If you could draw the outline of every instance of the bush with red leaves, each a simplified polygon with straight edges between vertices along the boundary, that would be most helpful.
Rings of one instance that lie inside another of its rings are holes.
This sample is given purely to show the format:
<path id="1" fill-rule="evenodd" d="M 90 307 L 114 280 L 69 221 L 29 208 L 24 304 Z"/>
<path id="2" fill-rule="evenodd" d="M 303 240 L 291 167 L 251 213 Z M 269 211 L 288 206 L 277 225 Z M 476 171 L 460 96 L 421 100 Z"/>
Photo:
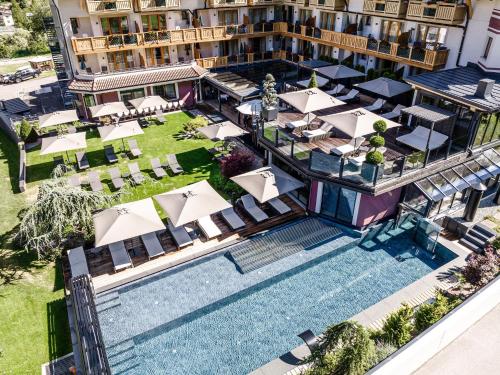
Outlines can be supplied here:
<path id="1" fill-rule="evenodd" d="M 499 273 L 500 257 L 495 248 L 491 246 L 486 246 L 484 254 L 479 254 L 475 253 L 470 255 L 467 260 L 465 266 L 462 271 L 462 273 L 467 282 L 475 286 L 482 286 L 486 284 Z"/>
<path id="2" fill-rule="evenodd" d="M 222 175 L 228 178 L 247 172 L 251 170 L 253 166 L 255 161 L 255 157 L 253 153 L 249 150 L 245 148 L 236 148 L 228 155 L 222 159 L 221 164 L 221 171 Z"/>

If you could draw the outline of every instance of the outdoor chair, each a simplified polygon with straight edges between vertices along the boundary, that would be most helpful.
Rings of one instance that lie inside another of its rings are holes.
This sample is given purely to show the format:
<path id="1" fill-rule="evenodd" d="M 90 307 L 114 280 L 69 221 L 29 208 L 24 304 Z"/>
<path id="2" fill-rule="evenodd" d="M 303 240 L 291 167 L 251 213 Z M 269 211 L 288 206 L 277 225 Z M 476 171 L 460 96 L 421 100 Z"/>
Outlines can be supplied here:
<path id="1" fill-rule="evenodd" d="M 279 214 L 281 215 L 287 213 L 291 211 L 291 208 L 287 205 L 280 199 L 277 197 L 268 201 L 269 205 Z"/>
<path id="2" fill-rule="evenodd" d="M 352 101 L 359 100 L 359 91 L 355 89 L 352 89 L 345 95 L 337 97 L 337 99 L 345 102 L 348 101 Z"/>
<path id="3" fill-rule="evenodd" d="M 118 159 L 115 153 L 114 149 L 112 145 L 106 145 L 105 147 L 104 145 L 104 150 L 106 158 L 107 159 L 109 163 L 114 163 L 118 162 Z"/>
<path id="4" fill-rule="evenodd" d="M 139 148 L 135 139 L 129 139 L 128 142 L 129 148 L 132 155 L 132 156 L 137 157 L 141 155 L 142 155 L 142 151 Z"/>
<path id="5" fill-rule="evenodd" d="M 179 174 L 184 172 L 183 168 L 182 168 L 178 162 L 175 154 L 168 154 L 167 157 L 167 166 L 169 167 L 173 174 Z"/>
<path id="6" fill-rule="evenodd" d="M 200 218 L 197 220 L 197 224 L 200 229 L 204 235 L 207 239 L 211 239 L 219 236 L 223 234 L 222 233 L 221 231 L 213 221 L 210 216 L 207 216 Z"/>
<path id="7" fill-rule="evenodd" d="M 342 156 L 344 155 L 353 153 L 357 151 L 362 144 L 366 139 L 365 137 L 356 137 L 358 138 L 354 138 L 348 143 L 331 149 L 331 153 L 332 153 L 338 156 Z"/>
<path id="8" fill-rule="evenodd" d="M 374 112 L 378 111 L 382 109 L 386 102 L 387 101 L 379 98 L 375 102 L 368 106 L 364 107 L 363 108 L 368 111 L 373 112 Z"/>
<path id="9" fill-rule="evenodd" d="M 167 174 L 166 172 L 161 165 L 160 159 L 158 158 L 153 158 L 152 160 L 151 158 L 151 163 L 152 169 L 156 177 L 159 178 L 165 177 Z"/>
<path id="10" fill-rule="evenodd" d="M 121 178 L 121 173 L 119 169 L 116 166 L 115 168 L 111 168 L 108 170 L 109 176 L 110 174 L 111 181 L 115 189 L 121 189 L 124 185 L 125 183 L 122 177 Z"/>
<path id="11" fill-rule="evenodd" d="M 86 154 L 84 151 L 79 151 L 81 152 L 76 152 L 75 156 L 76 158 L 77 165 L 79 170 L 84 170 L 90 167 Z"/>
<path id="12" fill-rule="evenodd" d="M 88 178 L 90 186 L 92 191 L 97 192 L 101 191 L 103 190 L 103 186 L 100 180 L 100 177 L 99 172 L 95 171 L 90 171 L 88 174 Z"/>
<path id="13" fill-rule="evenodd" d="M 314 120 L 317 117 L 313 114 L 308 114 L 304 116 L 304 118 L 286 123 L 287 128 L 293 130 L 291 131 L 297 130 L 301 130 L 305 129 L 308 125 L 310 121 Z"/>
<path id="14" fill-rule="evenodd" d="M 176 227 L 173 224 L 170 220 L 171 219 L 167 219 L 167 224 L 168 228 L 171 233 L 173 238 L 176 243 L 178 248 L 180 248 L 193 244 L 193 242 L 189 234 L 186 229 L 182 226 Z"/>
<path id="15" fill-rule="evenodd" d="M 324 123 L 320 128 L 312 130 L 306 130 L 302 132 L 302 135 L 307 138 L 308 142 L 311 142 L 323 139 L 329 138 L 330 136 L 330 132 L 333 127 L 333 125 L 328 123 Z"/>
<path id="16" fill-rule="evenodd" d="M 247 195 L 244 195 L 237 201 L 241 203 L 241 204 L 243 208 L 252 218 L 255 222 L 259 223 L 269 218 L 269 216 L 257 206 L 254 199 L 250 194 L 245 194 Z"/>
<path id="17" fill-rule="evenodd" d="M 131 163 L 127 165 L 130 172 L 130 175 L 135 184 L 142 184 L 145 180 L 145 178 L 140 169 L 137 163 Z"/>
<path id="18" fill-rule="evenodd" d="M 148 233 L 140 236 L 145 247 L 149 259 L 165 254 L 165 252 L 155 232 L 151 232 L 153 233 Z"/>
<path id="19" fill-rule="evenodd" d="M 81 183 L 80 176 L 77 174 L 73 174 L 73 175 L 69 177 L 68 181 L 70 186 L 77 188 L 79 188 L 81 187 Z"/>
<path id="20" fill-rule="evenodd" d="M 68 250 L 67 254 L 70 265 L 71 277 L 74 278 L 78 276 L 85 275 L 90 273 L 88 267 L 83 247 L 81 246 L 76 248 Z"/>
<path id="21" fill-rule="evenodd" d="M 430 150 L 436 149 L 440 147 L 448 140 L 448 136 L 433 130 L 429 140 L 430 129 L 421 126 L 417 126 L 411 133 L 400 136 L 396 138 L 396 141 L 400 142 L 408 146 L 417 150 L 425 152 L 427 148 Z M 427 142 L 429 142 L 428 147 L 427 146 Z"/>
<path id="22" fill-rule="evenodd" d="M 335 96 L 340 94 L 345 88 L 345 86 L 341 84 L 337 84 L 334 88 L 328 91 L 325 91 L 328 95 Z"/>
<path id="23" fill-rule="evenodd" d="M 400 104 L 398 104 L 392 111 L 379 115 L 382 117 L 391 120 L 397 118 L 401 116 L 401 110 L 407 107 Z"/>
<path id="24" fill-rule="evenodd" d="M 111 254 L 113 264 L 115 272 L 129 267 L 133 267 L 132 261 L 128 252 L 126 249 L 123 240 L 118 242 L 112 243 L 108 245 L 109 250 Z"/>
<path id="25" fill-rule="evenodd" d="M 236 230 L 242 228 L 246 226 L 245 222 L 238 216 L 233 207 L 232 207 L 224 209 L 220 212 L 222 217 L 232 230 Z"/>

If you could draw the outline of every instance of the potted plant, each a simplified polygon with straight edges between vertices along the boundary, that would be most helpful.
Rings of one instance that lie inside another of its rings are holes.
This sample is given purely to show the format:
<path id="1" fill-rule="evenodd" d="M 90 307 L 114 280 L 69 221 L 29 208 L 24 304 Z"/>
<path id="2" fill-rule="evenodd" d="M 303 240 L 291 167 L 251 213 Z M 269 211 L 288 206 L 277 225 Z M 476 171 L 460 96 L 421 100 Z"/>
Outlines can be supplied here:
<path id="1" fill-rule="evenodd" d="M 267 74 L 263 83 L 262 109 L 263 117 L 268 121 L 272 121 L 277 119 L 278 115 L 278 108 L 277 106 L 278 102 L 278 98 L 276 88 L 276 82 L 272 74 Z"/>
<path id="2" fill-rule="evenodd" d="M 373 129 L 375 130 L 376 134 L 371 137 L 369 141 L 371 149 L 366 155 L 365 159 L 365 163 L 363 163 L 361 174 L 366 180 L 372 181 L 376 178 L 380 178 L 383 172 L 383 168 L 381 167 L 384 163 L 384 158 L 383 153 L 378 149 L 385 145 L 385 139 L 381 134 L 387 130 L 387 123 L 383 120 L 377 120 L 373 125 Z M 375 173 L 379 170 L 376 176 Z"/>

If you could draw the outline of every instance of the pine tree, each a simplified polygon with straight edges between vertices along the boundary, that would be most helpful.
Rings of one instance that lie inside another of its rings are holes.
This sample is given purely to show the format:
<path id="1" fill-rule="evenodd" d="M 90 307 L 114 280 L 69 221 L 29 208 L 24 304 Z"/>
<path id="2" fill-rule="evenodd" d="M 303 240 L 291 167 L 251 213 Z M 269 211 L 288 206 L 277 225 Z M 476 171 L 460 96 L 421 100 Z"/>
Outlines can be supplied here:
<path id="1" fill-rule="evenodd" d="M 308 87 L 309 88 L 317 88 L 318 86 L 316 74 L 313 70 L 313 73 L 312 73 Z"/>

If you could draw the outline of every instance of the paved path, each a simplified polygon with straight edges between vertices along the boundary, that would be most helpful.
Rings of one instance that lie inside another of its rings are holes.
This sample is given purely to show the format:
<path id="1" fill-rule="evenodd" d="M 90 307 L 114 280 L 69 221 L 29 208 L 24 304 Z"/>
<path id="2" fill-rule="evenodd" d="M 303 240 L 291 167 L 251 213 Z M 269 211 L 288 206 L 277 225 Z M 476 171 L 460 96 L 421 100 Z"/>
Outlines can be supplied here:
<path id="1" fill-rule="evenodd" d="M 500 304 L 499 304 L 449 345 L 436 355 L 412 375 L 493 375 L 500 374 Z"/>
<path id="2" fill-rule="evenodd" d="M 33 92 L 41 88 L 42 85 L 48 85 L 57 82 L 57 76 L 51 76 L 49 77 L 26 80 L 16 84 L 2 85 L 0 87 L 0 100 L 4 100 L 8 99 L 17 98 L 25 99 L 25 97 L 31 92 Z"/>

